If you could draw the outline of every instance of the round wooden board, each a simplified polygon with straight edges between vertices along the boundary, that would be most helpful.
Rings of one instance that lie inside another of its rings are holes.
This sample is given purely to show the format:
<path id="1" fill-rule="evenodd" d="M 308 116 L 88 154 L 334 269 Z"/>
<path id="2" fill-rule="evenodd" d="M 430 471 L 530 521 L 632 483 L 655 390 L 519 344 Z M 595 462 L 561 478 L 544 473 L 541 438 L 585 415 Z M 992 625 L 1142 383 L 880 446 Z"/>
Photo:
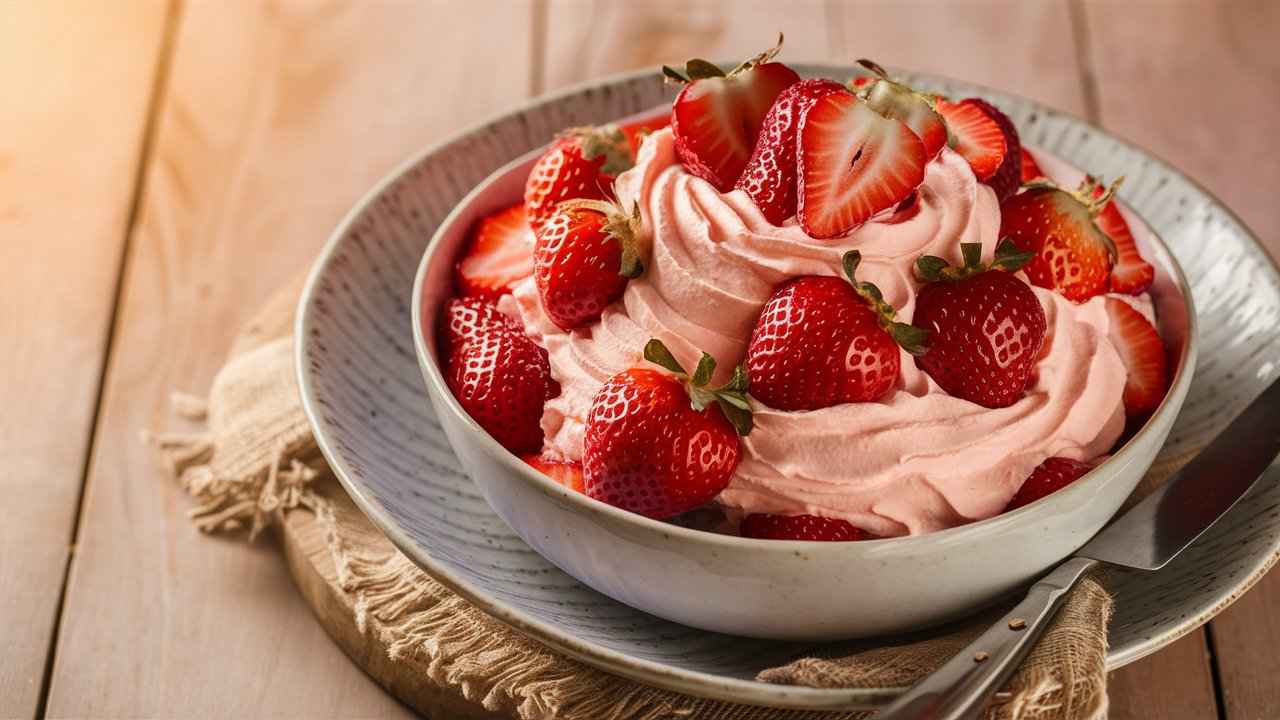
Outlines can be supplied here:
<path id="1" fill-rule="evenodd" d="M 391 661 L 384 636 L 376 620 L 370 619 L 363 633 L 356 624 L 355 598 L 339 584 L 325 528 L 313 513 L 303 508 L 288 512 L 278 533 L 291 575 L 320 624 L 350 658 L 392 695 L 424 716 L 444 720 L 498 720 L 510 716 L 488 712 L 479 703 L 468 700 L 455 688 L 440 687 L 430 680 L 422 661 L 411 657 Z M 335 521 L 345 544 L 353 551 L 375 555 L 393 552 L 393 546 L 352 503 L 335 479 L 328 475 L 313 485 L 316 492 L 328 499 L 333 506 Z"/>

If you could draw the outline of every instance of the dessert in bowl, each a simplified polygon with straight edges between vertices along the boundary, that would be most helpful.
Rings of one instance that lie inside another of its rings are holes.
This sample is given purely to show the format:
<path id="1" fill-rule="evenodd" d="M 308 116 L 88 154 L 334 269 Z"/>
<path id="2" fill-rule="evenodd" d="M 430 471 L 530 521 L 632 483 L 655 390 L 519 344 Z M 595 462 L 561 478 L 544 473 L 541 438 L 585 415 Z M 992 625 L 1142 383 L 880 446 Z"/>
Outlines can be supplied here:
<path id="1" fill-rule="evenodd" d="M 883 77 L 848 88 L 829 81 L 778 82 L 753 121 L 757 134 L 737 169 L 700 150 L 699 83 L 729 83 L 713 76 L 694 80 L 671 108 L 623 125 L 627 132 L 578 131 L 498 172 L 472 192 L 444 222 L 423 259 L 415 288 L 414 329 L 424 376 L 450 441 L 496 511 L 535 549 L 584 583 L 637 608 L 699 628 L 763 637 L 830 639 L 920 628 L 961 614 L 1025 582 L 1078 547 L 1106 522 L 1141 478 L 1167 434 L 1190 380 L 1192 314 L 1178 267 L 1148 229 L 1095 183 L 1074 192 L 1044 185 L 1019 186 L 1022 156 L 1010 125 L 985 103 L 926 98 Z M 991 362 L 984 364 L 964 313 L 994 318 Z M 1081 174 L 1045 155 L 1031 155 L 1062 188 L 1077 188 Z M 1064 219 L 1053 243 L 1037 235 L 1046 205 Z M 944 126 L 912 128 L 919 101 Z M 736 84 L 777 63 L 763 59 L 738 71 Z M 788 97 L 812 124 L 785 122 Z M 772 138 L 793 157 L 760 150 Z"/>

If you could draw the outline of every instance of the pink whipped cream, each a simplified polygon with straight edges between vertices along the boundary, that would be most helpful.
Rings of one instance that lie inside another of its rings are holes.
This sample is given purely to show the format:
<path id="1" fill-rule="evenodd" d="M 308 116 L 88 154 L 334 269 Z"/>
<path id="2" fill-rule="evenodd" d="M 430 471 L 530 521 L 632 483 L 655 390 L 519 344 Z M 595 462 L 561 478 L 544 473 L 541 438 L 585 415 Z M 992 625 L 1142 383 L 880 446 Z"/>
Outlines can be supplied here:
<path id="1" fill-rule="evenodd" d="M 917 201 L 909 209 L 879 217 L 837 241 L 812 240 L 792 219 L 780 227 L 770 224 L 742 192 L 724 194 L 683 170 L 676 157 L 670 130 L 661 130 L 645 140 L 635 167 L 618 178 L 618 196 L 626 208 L 638 202 L 652 245 L 646 271 L 594 325 L 565 334 L 543 313 L 534 281 L 526 280 L 502 304 L 549 353 L 551 369 L 563 392 L 547 404 L 542 421 L 548 455 L 581 459 L 585 420 L 597 389 L 612 375 L 642 363 L 641 350 L 649 337 L 661 338 L 684 365 L 691 369 L 704 349 L 719 360 L 718 381 L 742 361 L 759 311 L 779 283 L 799 275 L 838 275 L 841 254 L 856 247 L 864 256 L 858 278 L 876 283 L 904 321 L 912 317 L 918 284 L 911 267 L 920 254 L 933 254 L 958 263 L 960 242 L 981 242 L 988 260 L 995 249 L 1001 216 L 994 194 L 976 180 L 964 159 L 946 148 L 928 167 Z M 999 514 L 1031 471 L 1048 456 L 1061 456 L 1088 461 L 1107 453 L 1124 428 L 1122 393 L 1127 371 L 1108 337 L 1104 297 L 1077 306 L 1048 291 L 1034 288 L 1046 311 L 1048 331 L 1034 384 L 1019 402 L 1008 408 L 988 409 L 946 394 L 904 354 L 898 386 L 878 402 L 846 404 L 809 412 L 781 412 L 754 402 L 756 428 L 744 441 L 742 462 L 719 502 L 732 512 L 803 513 L 843 518 L 881 537 L 924 533 Z"/>

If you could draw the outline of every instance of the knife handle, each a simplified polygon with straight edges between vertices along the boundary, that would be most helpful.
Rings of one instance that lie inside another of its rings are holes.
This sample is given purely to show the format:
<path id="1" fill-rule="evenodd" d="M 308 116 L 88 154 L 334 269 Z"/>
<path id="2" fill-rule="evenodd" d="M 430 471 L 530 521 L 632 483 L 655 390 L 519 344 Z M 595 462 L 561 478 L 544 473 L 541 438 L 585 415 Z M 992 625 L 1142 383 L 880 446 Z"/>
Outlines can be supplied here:
<path id="1" fill-rule="evenodd" d="M 1015 670 L 1055 615 L 1071 589 L 1085 573 L 1099 563 L 1095 560 L 1075 556 L 1058 567 L 1030 588 L 1026 598 L 995 624 L 936 671 L 922 680 L 875 716 L 875 720 L 965 720 L 978 717 L 985 707 L 986 701 Z"/>

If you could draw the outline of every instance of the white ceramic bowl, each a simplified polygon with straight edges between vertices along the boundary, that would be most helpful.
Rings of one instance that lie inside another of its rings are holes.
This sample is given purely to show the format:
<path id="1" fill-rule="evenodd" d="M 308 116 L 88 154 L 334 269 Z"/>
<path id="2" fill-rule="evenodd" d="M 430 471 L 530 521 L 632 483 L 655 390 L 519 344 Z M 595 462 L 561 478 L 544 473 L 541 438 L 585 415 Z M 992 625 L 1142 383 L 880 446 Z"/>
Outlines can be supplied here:
<path id="1" fill-rule="evenodd" d="M 479 218 L 519 200 L 527 173 L 540 150 L 509 163 L 474 189 L 443 222 L 422 258 L 414 286 L 413 325 L 417 357 L 436 412 L 453 448 L 493 509 L 535 550 L 581 582 L 625 604 L 669 620 L 706 630 L 754 637 L 795 640 L 834 640 L 916 630 L 962 616 L 1031 581 L 1081 546 L 1112 517 L 1145 474 L 1165 440 L 1187 392 L 1195 363 L 1194 314 L 1186 281 L 1171 254 L 1139 218 L 1125 210 L 1144 256 L 1158 268 L 1152 293 L 1174 370 L 1170 393 L 1146 425 L 1111 458 L 1067 488 L 1011 513 L 928 535 L 847 543 L 755 540 L 688 529 L 623 511 L 569 490 L 538 473 L 500 446 L 462 409 L 448 389 L 438 367 L 435 326 L 442 304 L 450 297 L 452 264 L 469 228 Z"/>

